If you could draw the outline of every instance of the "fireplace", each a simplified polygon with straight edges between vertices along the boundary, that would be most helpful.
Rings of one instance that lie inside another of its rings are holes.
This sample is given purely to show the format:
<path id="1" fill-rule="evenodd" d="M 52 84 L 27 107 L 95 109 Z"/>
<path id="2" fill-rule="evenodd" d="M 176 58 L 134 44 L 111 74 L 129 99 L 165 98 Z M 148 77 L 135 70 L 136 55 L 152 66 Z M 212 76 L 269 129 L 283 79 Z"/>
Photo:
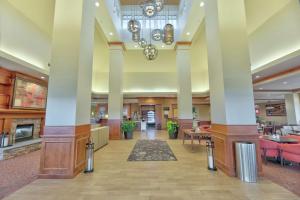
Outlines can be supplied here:
<path id="1" fill-rule="evenodd" d="M 16 127 L 15 142 L 19 142 L 33 139 L 34 128 L 34 124 L 24 124 L 20 125 L 17 125 Z"/>

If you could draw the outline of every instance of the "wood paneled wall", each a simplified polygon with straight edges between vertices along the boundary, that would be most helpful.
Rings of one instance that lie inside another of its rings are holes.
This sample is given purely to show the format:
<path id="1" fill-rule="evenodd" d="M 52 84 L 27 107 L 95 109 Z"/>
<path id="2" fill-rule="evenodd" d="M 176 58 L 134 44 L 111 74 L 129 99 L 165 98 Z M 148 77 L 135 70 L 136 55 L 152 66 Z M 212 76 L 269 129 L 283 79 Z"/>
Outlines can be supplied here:
<path id="1" fill-rule="evenodd" d="M 13 119 L 27 118 L 31 118 L 36 119 L 36 118 L 41 119 L 41 126 L 43 127 L 45 122 L 45 110 L 33 110 L 35 109 L 29 110 L 13 109 L 12 107 L 13 95 L 14 84 L 16 77 L 19 77 L 29 81 L 35 82 L 36 83 L 47 87 L 47 82 L 43 80 L 38 79 L 31 76 L 12 71 L 6 69 L 2 67 L 0 67 L 0 132 L 5 131 L 10 133 L 10 129 L 11 125 Z M 43 132 L 43 128 L 42 127 L 40 133 L 42 136 Z"/>
<path id="2" fill-rule="evenodd" d="M 12 97 L 13 81 L 14 81 L 13 77 L 13 73 L 0 67 L 0 108 L 3 109 L 8 109 L 10 106 L 11 99 Z"/>

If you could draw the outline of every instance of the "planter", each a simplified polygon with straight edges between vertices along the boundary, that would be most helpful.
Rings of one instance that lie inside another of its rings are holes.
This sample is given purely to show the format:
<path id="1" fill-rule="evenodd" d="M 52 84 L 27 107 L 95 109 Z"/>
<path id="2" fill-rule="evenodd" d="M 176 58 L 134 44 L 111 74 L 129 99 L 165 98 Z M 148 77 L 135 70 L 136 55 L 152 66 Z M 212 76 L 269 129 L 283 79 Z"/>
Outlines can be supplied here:
<path id="1" fill-rule="evenodd" d="M 133 139 L 133 132 L 124 132 L 125 139 Z"/>
<path id="2" fill-rule="evenodd" d="M 178 137 L 178 130 L 173 133 L 169 133 L 169 139 L 177 139 Z"/>

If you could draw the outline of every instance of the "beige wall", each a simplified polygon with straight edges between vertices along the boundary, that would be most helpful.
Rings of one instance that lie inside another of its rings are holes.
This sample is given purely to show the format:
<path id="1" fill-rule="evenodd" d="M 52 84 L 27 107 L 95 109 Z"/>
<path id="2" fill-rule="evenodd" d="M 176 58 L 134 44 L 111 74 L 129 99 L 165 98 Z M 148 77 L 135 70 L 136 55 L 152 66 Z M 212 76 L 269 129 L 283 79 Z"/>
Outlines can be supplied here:
<path id="1" fill-rule="evenodd" d="M 126 50 L 124 53 L 125 64 L 124 73 L 124 92 L 175 92 L 177 88 L 176 79 L 176 55 L 174 50 L 160 50 L 157 59 L 153 61 L 148 61 L 144 56 L 142 50 Z"/>
<path id="2" fill-rule="evenodd" d="M 93 92 L 104 93 L 108 93 L 108 89 L 109 65 L 109 47 L 107 43 L 107 41 L 102 31 L 99 27 L 96 26 L 95 35 L 93 65 L 93 73 L 92 90 Z"/>
<path id="3" fill-rule="evenodd" d="M 51 47 L 51 38 L 47 33 L 43 31 L 29 19 L 16 9 L 9 3 L 5 0 L 1 0 L 0 3 L 0 53 L 3 52 L 9 55 L 26 62 L 34 66 L 36 70 L 41 71 L 47 74 L 49 72 L 48 63 L 50 61 Z"/>
<path id="4" fill-rule="evenodd" d="M 192 91 L 195 92 L 205 92 L 209 90 L 208 70 L 207 49 L 206 43 L 205 28 L 202 24 L 199 30 L 194 37 L 191 48 L 191 72 L 192 72 L 191 76 L 192 82 Z"/>
<path id="5" fill-rule="evenodd" d="M 266 113 L 266 108 L 265 110 L 266 104 L 257 104 L 259 107 L 260 112 L 258 116 L 260 117 L 262 121 L 271 121 L 276 123 L 274 124 L 286 124 L 287 122 L 287 116 L 267 116 Z"/>
<path id="6" fill-rule="evenodd" d="M 144 56 L 142 50 L 129 50 L 124 51 L 124 65 L 125 63 L 123 79 L 123 88 L 124 92 L 177 92 L 176 63 L 176 50 L 159 50 L 159 54 L 156 60 L 152 61 L 147 61 Z M 191 57 L 191 62 L 192 92 L 204 92 L 208 91 L 208 75 L 207 60 L 206 58 L 207 54 L 204 30 L 197 32 L 190 51 Z M 108 58 L 109 52 L 106 38 L 99 27 L 95 34 L 94 60 L 93 81 L 93 91 L 100 93 L 108 93 L 108 80 L 109 62 Z"/>
<path id="7" fill-rule="evenodd" d="M 205 105 L 205 104 L 203 105 L 193 105 L 193 106 L 195 109 L 196 113 L 197 113 L 195 117 L 196 117 L 196 120 L 203 121 L 209 121 L 211 120 L 210 113 L 210 105 Z"/>
<path id="8" fill-rule="evenodd" d="M 288 4 L 281 10 L 277 12 L 274 16 L 269 19 L 261 26 L 249 36 L 249 46 L 251 58 L 252 70 L 260 67 L 270 62 L 280 58 L 300 49 L 300 6 L 298 0 L 290 0 Z"/>

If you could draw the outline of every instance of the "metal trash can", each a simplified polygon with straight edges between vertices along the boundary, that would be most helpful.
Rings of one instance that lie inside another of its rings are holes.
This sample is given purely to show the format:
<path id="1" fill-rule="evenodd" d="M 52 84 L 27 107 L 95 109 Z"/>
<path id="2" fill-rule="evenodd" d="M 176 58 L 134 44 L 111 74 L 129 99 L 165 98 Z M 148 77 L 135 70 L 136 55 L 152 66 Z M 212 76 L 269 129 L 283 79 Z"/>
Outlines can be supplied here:
<path id="1" fill-rule="evenodd" d="M 217 169 L 215 165 L 214 156 L 214 142 L 210 140 L 207 140 L 206 144 L 207 150 L 207 159 L 208 169 L 212 171 L 216 171 Z"/>
<path id="2" fill-rule="evenodd" d="M 238 177 L 239 177 L 242 181 L 251 183 L 257 181 L 257 166 L 256 151 L 256 147 L 255 143 L 247 142 L 237 142 L 235 143 L 236 163 L 236 168 Z"/>
<path id="3" fill-rule="evenodd" d="M 94 143 L 90 142 L 86 144 L 86 167 L 84 172 L 86 173 L 90 173 L 94 171 Z"/>

